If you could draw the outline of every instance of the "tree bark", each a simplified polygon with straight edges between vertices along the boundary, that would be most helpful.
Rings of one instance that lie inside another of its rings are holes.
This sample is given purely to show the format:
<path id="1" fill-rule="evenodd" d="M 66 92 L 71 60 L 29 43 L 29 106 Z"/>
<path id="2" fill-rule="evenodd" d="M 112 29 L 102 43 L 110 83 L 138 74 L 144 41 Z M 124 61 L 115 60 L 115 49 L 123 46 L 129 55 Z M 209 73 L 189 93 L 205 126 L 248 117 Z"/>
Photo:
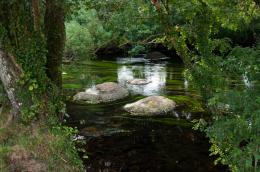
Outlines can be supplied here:
<path id="1" fill-rule="evenodd" d="M 32 8 L 34 23 L 34 27 L 35 31 L 40 31 L 41 21 L 40 23 L 41 19 L 40 14 L 39 0 L 32 0 Z"/>
<path id="2" fill-rule="evenodd" d="M 62 80 L 61 69 L 62 59 L 64 51 L 65 41 L 65 34 L 64 13 L 64 0 L 46 0 L 45 24 L 45 32 L 47 39 L 47 48 L 48 52 L 47 57 L 47 62 L 46 66 L 47 70 L 46 72 L 48 77 L 60 88 L 61 88 L 62 84 Z"/>
<path id="3" fill-rule="evenodd" d="M 12 106 L 13 114 L 14 117 L 18 116 L 21 112 L 21 102 L 20 102 L 18 97 L 17 96 L 16 85 L 17 87 L 17 81 L 19 80 L 22 73 L 22 70 L 18 64 L 16 63 L 14 58 L 10 55 L 4 52 L 0 46 L 0 78 Z"/>

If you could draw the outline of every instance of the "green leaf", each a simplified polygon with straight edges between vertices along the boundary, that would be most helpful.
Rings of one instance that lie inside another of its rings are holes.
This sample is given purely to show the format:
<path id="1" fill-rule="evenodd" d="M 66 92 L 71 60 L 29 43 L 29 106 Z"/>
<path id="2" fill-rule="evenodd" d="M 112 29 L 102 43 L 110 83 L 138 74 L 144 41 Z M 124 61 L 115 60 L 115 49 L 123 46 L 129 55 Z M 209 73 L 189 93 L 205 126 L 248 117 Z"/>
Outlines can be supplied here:
<path id="1" fill-rule="evenodd" d="M 34 88 L 31 84 L 29 87 L 29 91 L 32 91 Z"/>

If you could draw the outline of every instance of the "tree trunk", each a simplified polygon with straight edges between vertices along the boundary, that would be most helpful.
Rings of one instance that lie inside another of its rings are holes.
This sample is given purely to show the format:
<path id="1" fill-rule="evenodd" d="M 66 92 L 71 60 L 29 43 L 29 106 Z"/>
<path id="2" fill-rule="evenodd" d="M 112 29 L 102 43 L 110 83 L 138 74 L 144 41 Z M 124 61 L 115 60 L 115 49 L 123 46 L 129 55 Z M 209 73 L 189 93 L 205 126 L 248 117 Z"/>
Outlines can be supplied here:
<path id="1" fill-rule="evenodd" d="M 34 27 L 35 31 L 40 31 L 40 25 L 41 27 L 40 19 L 41 21 L 40 13 L 39 0 L 32 0 L 32 7 L 33 15 L 34 23 Z"/>
<path id="2" fill-rule="evenodd" d="M 18 64 L 16 63 L 14 58 L 10 55 L 4 52 L 0 46 L 0 78 L 12 106 L 13 113 L 14 117 L 18 116 L 21 112 L 20 106 L 21 108 L 21 101 L 20 103 L 18 96 L 17 98 L 16 85 L 18 80 L 19 80 L 22 73 L 22 70 Z"/>
<path id="3" fill-rule="evenodd" d="M 48 77 L 60 88 L 61 88 L 62 84 L 61 67 L 63 54 L 64 53 L 65 39 L 65 35 L 64 14 L 64 0 L 46 0 L 45 24 L 45 32 L 47 39 L 47 48 L 48 52 L 47 57 L 47 62 L 46 66 L 47 70 L 46 72 Z"/>

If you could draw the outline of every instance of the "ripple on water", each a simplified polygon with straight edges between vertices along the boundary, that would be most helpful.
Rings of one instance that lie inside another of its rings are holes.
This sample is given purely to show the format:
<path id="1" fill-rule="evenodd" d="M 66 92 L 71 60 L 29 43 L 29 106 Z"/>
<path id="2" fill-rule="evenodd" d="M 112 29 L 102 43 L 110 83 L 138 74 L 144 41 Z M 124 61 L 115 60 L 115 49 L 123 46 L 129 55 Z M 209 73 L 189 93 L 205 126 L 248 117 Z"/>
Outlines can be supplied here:
<path id="1" fill-rule="evenodd" d="M 74 66 L 65 66 L 64 80 L 65 90 L 70 90 L 74 87 L 72 92 L 68 91 L 68 95 L 73 95 L 76 91 L 83 90 L 99 83 L 110 81 L 117 82 L 130 90 L 132 94 L 126 99 L 107 104 L 93 105 L 82 105 L 71 103 L 67 103 L 68 111 L 71 117 L 68 120 L 68 125 L 77 126 L 80 131 L 79 137 L 74 139 L 84 139 L 87 144 L 77 145 L 87 151 L 89 158 L 84 160 L 87 171 L 92 172 L 101 171 L 116 172 L 120 171 L 141 172 L 166 172 L 177 171 L 193 172 L 194 170 L 202 172 L 220 172 L 226 169 L 222 167 L 215 167 L 213 164 L 213 158 L 209 156 L 209 146 L 208 141 L 202 134 L 191 129 L 192 124 L 189 122 L 194 118 L 200 118 L 204 116 L 204 113 L 195 91 L 191 89 L 190 84 L 182 75 L 184 68 L 182 64 L 173 62 L 165 62 L 152 63 L 143 58 L 119 58 L 115 61 L 96 61 Z M 130 117 L 122 108 L 125 104 L 133 102 L 150 95 L 163 95 L 176 101 L 179 105 L 172 115 L 161 118 Z M 133 79 L 145 79 L 152 82 L 142 85 L 132 85 L 126 82 Z"/>

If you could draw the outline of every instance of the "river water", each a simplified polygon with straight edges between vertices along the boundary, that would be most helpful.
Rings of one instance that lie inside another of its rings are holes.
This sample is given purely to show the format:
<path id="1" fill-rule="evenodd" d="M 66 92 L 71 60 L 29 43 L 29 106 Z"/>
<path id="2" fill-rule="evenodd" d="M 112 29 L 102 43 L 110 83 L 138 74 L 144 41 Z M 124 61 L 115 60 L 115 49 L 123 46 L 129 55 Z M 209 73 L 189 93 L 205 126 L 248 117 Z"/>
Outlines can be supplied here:
<path id="1" fill-rule="evenodd" d="M 152 62 L 141 57 L 137 58 L 119 58 L 110 61 L 98 60 L 87 61 L 70 65 L 65 65 L 63 74 L 64 84 L 64 90 L 69 100 L 76 92 L 81 91 L 100 83 L 111 81 L 116 82 L 128 89 L 132 94 L 125 99 L 111 103 L 95 105 L 88 105 L 76 104 L 68 101 L 67 105 L 69 114 L 68 125 L 79 128 L 79 134 L 77 139 L 83 141 L 77 146 L 86 152 L 88 158 L 82 153 L 80 153 L 84 162 L 85 167 L 88 172 L 120 172 L 118 171 L 132 172 L 219 172 L 225 171 L 225 167 L 214 166 L 214 158 L 209 156 L 209 143 L 202 133 L 193 130 L 191 121 L 194 119 L 203 118 L 207 119 L 209 116 L 202 107 L 199 94 L 195 91 L 183 75 L 184 67 L 182 63 L 178 61 L 168 61 Z M 152 95 L 163 95 L 175 101 L 178 105 L 174 113 L 171 115 L 163 117 L 132 117 L 122 110 L 122 106 L 140 99 Z M 126 81 L 135 78 L 143 78 L 152 81 L 148 84 L 142 86 L 130 85 Z"/>

